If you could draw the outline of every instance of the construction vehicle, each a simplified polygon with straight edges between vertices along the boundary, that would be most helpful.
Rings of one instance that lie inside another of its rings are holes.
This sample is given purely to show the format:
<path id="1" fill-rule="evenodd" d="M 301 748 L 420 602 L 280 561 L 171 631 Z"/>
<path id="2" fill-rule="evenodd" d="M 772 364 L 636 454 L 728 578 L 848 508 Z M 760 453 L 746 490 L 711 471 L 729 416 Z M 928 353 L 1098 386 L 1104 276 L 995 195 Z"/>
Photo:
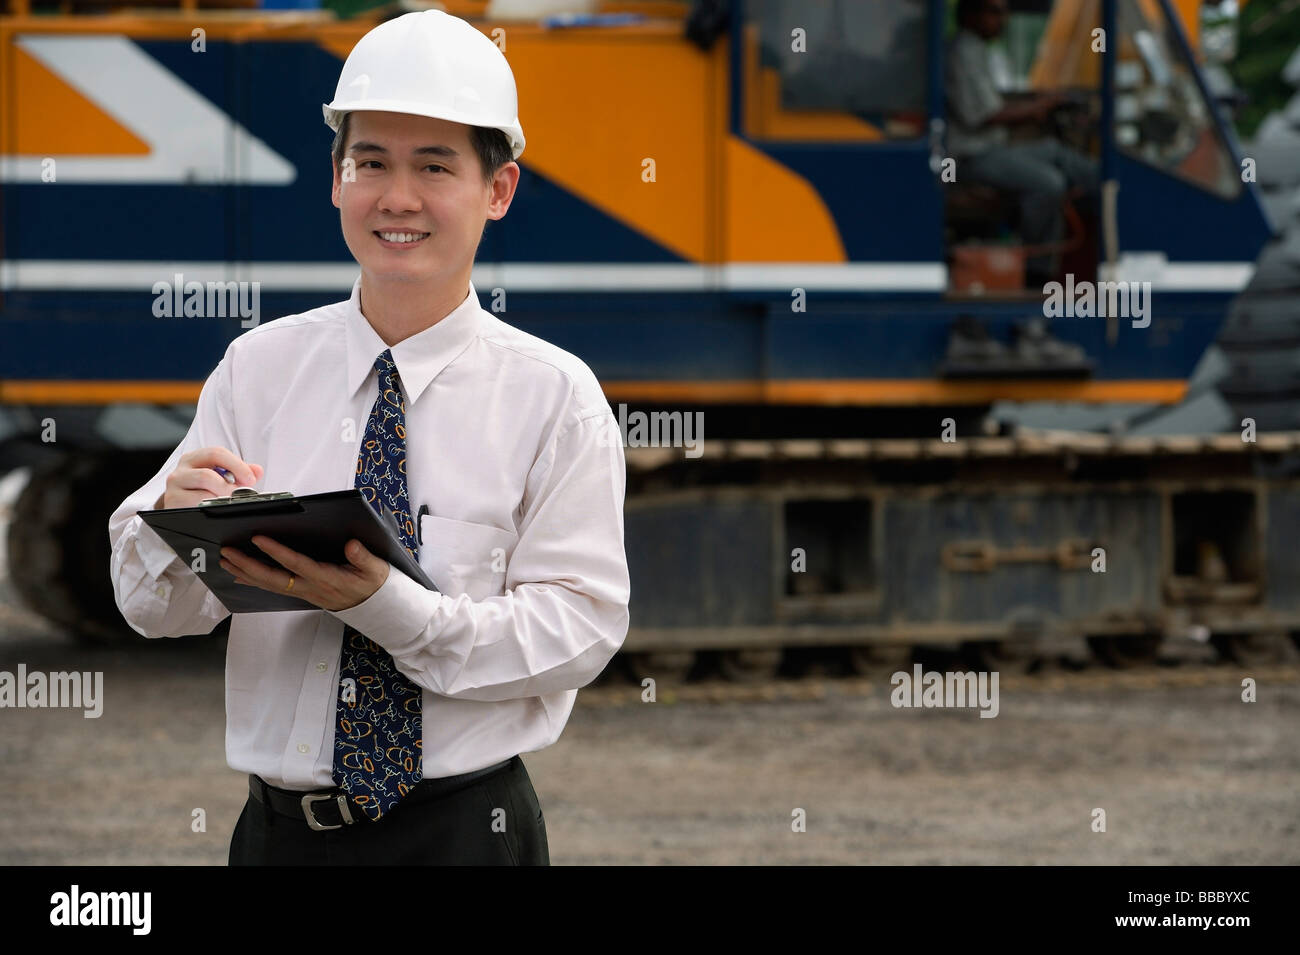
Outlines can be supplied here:
<path id="1" fill-rule="evenodd" d="M 1270 651 L 1300 626 L 1288 527 L 1300 501 L 1288 464 L 1293 436 L 1241 434 L 1190 439 L 987 434 L 988 408 L 997 401 L 1177 404 L 1272 230 L 1169 0 L 1067 0 L 1024 3 L 1038 39 L 1023 46 L 1022 86 L 1071 85 L 1081 96 L 1057 131 L 1097 157 L 1106 187 L 1092 223 L 1075 216 L 1063 262 L 1073 280 L 1150 284 L 1149 316 L 1046 318 L 1043 289 L 1024 289 L 1014 221 L 945 177 L 944 51 L 951 12 L 943 0 L 804 3 L 736 1 L 726 29 L 700 21 L 686 3 L 605 3 L 595 18 L 474 23 L 501 45 L 515 74 L 528 144 L 509 217 L 488 227 L 473 274 L 487 309 L 583 358 L 599 377 L 625 431 L 629 472 L 626 538 L 634 588 L 625 660 L 656 673 L 685 672 L 706 655 L 737 680 L 771 673 L 791 647 L 835 647 L 857 669 L 887 665 L 917 644 L 958 644 L 982 666 L 1023 666 L 1064 641 L 1083 642 L 1115 666 L 1150 660 L 1164 638 L 1211 637 L 1240 658 Z M 202 383 L 244 321 L 154 316 L 155 282 L 258 281 L 265 321 L 341 299 L 356 277 L 329 200 L 329 135 L 320 118 L 344 57 L 374 19 L 195 11 L 98 17 L 13 17 L 0 20 L 4 235 L 0 409 L 7 418 L 6 461 L 33 469 L 9 530 L 13 585 L 33 608 L 88 640 L 128 641 L 107 580 L 106 515 L 153 474 L 182 435 Z M 475 18 L 484 4 L 447 3 L 448 12 Z"/>

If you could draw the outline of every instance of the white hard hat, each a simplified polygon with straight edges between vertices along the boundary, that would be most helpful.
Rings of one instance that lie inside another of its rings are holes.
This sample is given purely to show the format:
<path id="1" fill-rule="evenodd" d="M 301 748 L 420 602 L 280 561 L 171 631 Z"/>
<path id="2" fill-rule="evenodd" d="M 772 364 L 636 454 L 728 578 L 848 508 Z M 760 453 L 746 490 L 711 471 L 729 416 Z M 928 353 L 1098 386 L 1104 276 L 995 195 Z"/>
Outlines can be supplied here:
<path id="1" fill-rule="evenodd" d="M 518 117 L 517 94 L 512 70 L 497 45 L 466 21 L 441 11 L 430 10 L 408 13 L 377 25 L 358 41 L 343 66 L 333 102 L 323 105 L 324 122 L 337 132 L 344 113 L 360 110 L 385 111 L 414 114 L 475 126 L 500 129 L 509 138 L 514 159 L 523 152 L 525 141 Z"/>

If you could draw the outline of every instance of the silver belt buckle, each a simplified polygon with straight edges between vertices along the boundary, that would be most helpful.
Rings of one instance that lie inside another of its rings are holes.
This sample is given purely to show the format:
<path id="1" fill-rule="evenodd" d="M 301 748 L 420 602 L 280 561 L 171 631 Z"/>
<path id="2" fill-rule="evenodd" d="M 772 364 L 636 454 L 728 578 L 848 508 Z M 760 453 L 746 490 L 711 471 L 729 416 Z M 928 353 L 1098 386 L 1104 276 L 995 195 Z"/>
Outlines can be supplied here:
<path id="1" fill-rule="evenodd" d="M 310 828 L 317 831 L 321 831 L 342 828 L 342 824 L 334 825 L 323 825 L 315 817 L 312 808 L 312 803 L 316 801 L 337 799 L 344 824 L 353 824 L 354 822 L 349 809 L 346 796 L 342 794 L 333 795 L 326 793 L 308 793 L 302 797 L 301 802 L 305 818 Z"/>

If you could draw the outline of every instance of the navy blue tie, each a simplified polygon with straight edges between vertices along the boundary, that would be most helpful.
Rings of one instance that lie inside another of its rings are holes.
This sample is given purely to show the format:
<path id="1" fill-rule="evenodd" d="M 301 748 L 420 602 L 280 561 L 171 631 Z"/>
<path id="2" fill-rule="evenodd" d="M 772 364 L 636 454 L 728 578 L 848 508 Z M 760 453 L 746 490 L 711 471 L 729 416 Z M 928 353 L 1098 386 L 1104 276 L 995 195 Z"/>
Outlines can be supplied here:
<path id="1" fill-rule="evenodd" d="M 393 808 L 421 778 L 422 743 L 421 690 L 396 668 L 391 654 L 351 627 L 345 627 L 340 667 L 340 681 L 337 704 L 333 778 L 371 820 L 377 820 Z M 418 559 L 415 529 L 407 492 L 405 404 L 391 350 L 386 350 L 375 360 L 379 391 L 362 438 L 354 484 L 382 517 L 386 510 L 410 556 Z"/>

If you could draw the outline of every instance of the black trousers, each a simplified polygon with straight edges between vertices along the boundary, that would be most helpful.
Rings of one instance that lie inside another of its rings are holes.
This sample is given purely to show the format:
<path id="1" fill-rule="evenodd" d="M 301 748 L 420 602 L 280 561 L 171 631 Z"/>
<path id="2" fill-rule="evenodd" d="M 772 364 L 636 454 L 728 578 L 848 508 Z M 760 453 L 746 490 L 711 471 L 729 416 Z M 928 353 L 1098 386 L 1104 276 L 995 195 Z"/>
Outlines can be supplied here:
<path id="1" fill-rule="evenodd" d="M 360 820 L 354 824 L 324 831 L 311 830 L 305 819 L 283 816 L 249 795 L 232 836 L 228 863 L 232 865 L 549 865 L 549 853 L 542 810 L 522 760 L 516 754 L 505 768 L 469 782 L 465 787 L 416 804 L 400 803 L 379 821 Z"/>

